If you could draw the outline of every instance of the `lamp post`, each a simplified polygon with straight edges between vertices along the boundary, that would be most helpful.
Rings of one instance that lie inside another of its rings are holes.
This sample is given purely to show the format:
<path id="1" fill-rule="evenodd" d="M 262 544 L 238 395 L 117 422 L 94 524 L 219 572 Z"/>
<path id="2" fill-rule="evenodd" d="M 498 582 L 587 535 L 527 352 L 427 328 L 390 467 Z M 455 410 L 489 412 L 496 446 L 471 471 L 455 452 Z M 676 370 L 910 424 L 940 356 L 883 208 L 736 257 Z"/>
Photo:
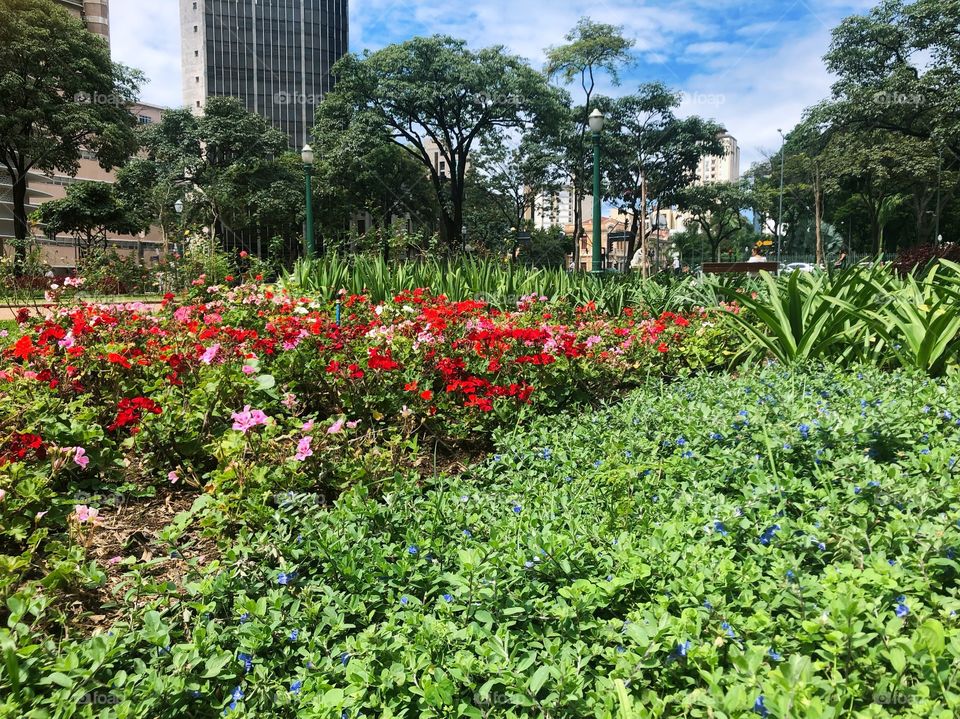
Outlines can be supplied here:
<path id="1" fill-rule="evenodd" d="M 784 185 L 785 153 L 785 137 L 781 128 L 777 130 L 780 135 L 782 140 L 781 149 L 781 170 L 778 219 L 777 232 L 777 263 L 780 265 L 782 248 L 782 229 L 783 207 Z"/>
<path id="2" fill-rule="evenodd" d="M 308 259 L 314 259 L 316 252 L 313 222 L 312 187 L 312 172 L 315 159 L 314 151 L 308 143 L 302 148 L 301 157 L 305 173 L 305 198 L 306 210 L 305 235 L 306 255 Z"/>
<path id="3" fill-rule="evenodd" d="M 595 109 L 588 118 L 588 123 L 592 133 L 594 158 L 593 163 L 593 227 L 592 250 L 592 272 L 597 273 L 602 272 L 601 244 L 601 227 L 600 164 L 600 134 L 604 127 L 605 117 L 599 109 Z"/>

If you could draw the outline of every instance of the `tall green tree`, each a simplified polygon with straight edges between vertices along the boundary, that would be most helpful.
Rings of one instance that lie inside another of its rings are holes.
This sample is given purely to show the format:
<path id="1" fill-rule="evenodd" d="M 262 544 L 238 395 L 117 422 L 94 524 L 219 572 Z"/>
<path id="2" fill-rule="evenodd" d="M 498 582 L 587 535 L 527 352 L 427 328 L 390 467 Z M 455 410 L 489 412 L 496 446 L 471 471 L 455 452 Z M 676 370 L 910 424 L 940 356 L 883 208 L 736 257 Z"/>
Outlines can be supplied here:
<path id="1" fill-rule="evenodd" d="M 462 249 L 466 177 L 471 154 L 485 134 L 498 130 L 558 124 L 564 98 L 521 58 L 508 54 L 501 46 L 472 51 L 464 41 L 444 36 L 418 37 L 364 56 L 347 55 L 333 68 L 339 84 L 324 100 L 350 108 L 351 121 L 375 131 L 385 130 L 392 140 L 422 164 L 429 177 L 439 206 L 441 237 L 450 251 Z"/>
<path id="2" fill-rule="evenodd" d="M 583 92 L 583 105 L 572 109 L 568 116 L 568 173 L 574 192 L 575 205 L 574 216 L 574 237 L 579 238 L 582 232 L 583 220 L 581 209 L 590 179 L 588 155 L 590 151 L 586 138 L 588 127 L 588 116 L 592 112 L 598 77 L 605 73 L 614 85 L 620 85 L 620 70 L 631 63 L 634 41 L 625 37 L 623 27 L 595 22 L 585 16 L 567 35 L 565 44 L 546 49 L 547 60 L 545 71 L 548 77 L 561 79 L 567 85 L 577 82 Z M 574 266 L 579 266 L 579 240 L 574 245 Z"/>
<path id="3" fill-rule="evenodd" d="M 15 273 L 22 273 L 28 233 L 27 198 L 28 172 L 76 174 L 83 151 L 94 153 L 105 170 L 123 164 L 136 149 L 135 120 L 128 108 L 136 100 L 141 74 L 111 61 L 107 44 L 87 31 L 84 24 L 51 0 L 0 0 L 0 160 L 12 184 L 15 237 Z"/>
<path id="4" fill-rule="evenodd" d="M 633 257 L 636 238 L 640 238 L 643 257 L 648 256 L 646 222 L 650 199 L 656 198 L 658 206 L 672 204 L 678 193 L 696 180 L 696 170 L 702 156 L 723 154 L 723 146 L 719 138 L 724 128 L 717 124 L 694 116 L 680 120 L 673 113 L 680 103 L 680 97 L 661 83 L 650 83 L 640 87 L 636 93 L 619 98 L 612 103 L 609 120 L 604 139 L 607 198 L 631 218 L 628 256 Z"/>
<path id="5" fill-rule="evenodd" d="M 40 206 L 30 217 L 43 227 L 45 231 L 52 236 L 65 233 L 73 236 L 83 256 L 97 249 L 106 249 L 107 233 L 132 234 L 148 231 L 152 218 L 138 205 L 126 202 L 111 183 L 88 181 L 69 184 L 64 198 L 47 202 Z"/>
<path id="6" fill-rule="evenodd" d="M 693 185 L 685 188 L 677 194 L 678 206 L 690 217 L 687 228 L 701 233 L 710 249 L 712 260 L 719 261 L 721 246 L 749 228 L 750 224 L 743 213 L 752 203 L 748 190 L 744 185 L 737 183 L 708 183 L 701 185 Z"/>

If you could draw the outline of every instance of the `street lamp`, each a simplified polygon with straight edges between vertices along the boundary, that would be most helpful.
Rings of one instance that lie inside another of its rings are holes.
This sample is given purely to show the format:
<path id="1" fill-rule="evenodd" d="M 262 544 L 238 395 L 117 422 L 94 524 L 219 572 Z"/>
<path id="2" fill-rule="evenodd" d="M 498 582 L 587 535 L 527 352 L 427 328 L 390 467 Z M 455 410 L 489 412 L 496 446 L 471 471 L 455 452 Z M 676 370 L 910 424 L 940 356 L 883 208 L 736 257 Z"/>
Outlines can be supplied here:
<path id="1" fill-rule="evenodd" d="M 593 202 L 593 231 L 592 254 L 592 271 L 599 274 L 602 270 L 601 245 L 601 227 L 600 164 L 600 134 L 604 128 L 605 117 L 599 109 L 595 109 L 588 118 L 588 122 L 593 138 L 594 164 L 593 191 L 594 195 Z"/>
<path id="2" fill-rule="evenodd" d="M 174 209 L 178 215 L 182 214 L 184 208 L 184 204 L 182 199 L 177 199 L 174 205 Z"/>
<path id="3" fill-rule="evenodd" d="M 781 261 L 782 241 L 783 198 L 784 194 L 784 178 L 785 156 L 785 137 L 781 128 L 777 130 L 780 135 L 782 140 L 781 149 L 781 174 L 780 185 L 779 208 L 777 232 L 777 259 L 778 267 Z"/>
<path id="4" fill-rule="evenodd" d="M 315 157 L 314 151 L 308 143 L 302 148 L 301 157 L 305 173 L 305 190 L 306 222 L 305 233 L 306 255 L 308 259 L 313 259 L 316 253 L 313 223 L 312 188 L 312 174 Z"/>

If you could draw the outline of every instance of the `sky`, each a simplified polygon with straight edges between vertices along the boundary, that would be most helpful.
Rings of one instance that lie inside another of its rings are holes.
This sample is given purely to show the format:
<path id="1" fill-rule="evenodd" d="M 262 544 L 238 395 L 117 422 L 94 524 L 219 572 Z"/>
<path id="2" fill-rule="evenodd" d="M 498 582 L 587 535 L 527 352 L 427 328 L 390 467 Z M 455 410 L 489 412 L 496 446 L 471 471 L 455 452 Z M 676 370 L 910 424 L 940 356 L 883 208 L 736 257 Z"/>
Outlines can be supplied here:
<path id="1" fill-rule="evenodd" d="M 684 96 L 680 115 L 697 114 L 720 122 L 738 139 L 741 149 L 741 172 L 779 146 L 778 127 L 786 131 L 798 123 L 804 109 L 828 96 L 831 80 L 821 60 L 829 46 L 831 29 L 848 15 L 866 12 L 875 0 L 596 0 L 588 3 L 564 0 L 350 0 L 350 51 L 372 50 L 419 35 L 446 34 L 465 39 L 472 48 L 499 44 L 541 68 L 546 48 L 564 43 L 564 36 L 584 14 L 595 21 L 624 26 L 625 35 L 635 41 L 634 64 L 623 72 L 619 88 L 602 77 L 598 89 L 612 95 L 629 93 L 645 82 L 661 81 Z M 179 0 L 111 0 L 111 41 L 115 60 L 143 70 L 148 79 L 141 93 L 143 101 L 171 107 L 181 106 L 179 30 Z"/>

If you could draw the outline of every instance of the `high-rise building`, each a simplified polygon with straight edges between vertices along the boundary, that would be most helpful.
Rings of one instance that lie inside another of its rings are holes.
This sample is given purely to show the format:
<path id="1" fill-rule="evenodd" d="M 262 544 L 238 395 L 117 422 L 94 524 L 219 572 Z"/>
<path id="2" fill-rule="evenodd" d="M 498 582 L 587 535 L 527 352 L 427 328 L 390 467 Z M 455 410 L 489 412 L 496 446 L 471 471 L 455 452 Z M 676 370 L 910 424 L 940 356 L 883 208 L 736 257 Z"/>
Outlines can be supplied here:
<path id="1" fill-rule="evenodd" d="M 183 97 L 188 107 L 200 114 L 209 96 L 229 96 L 239 98 L 249 110 L 258 113 L 289 136 L 291 147 L 298 148 L 307 142 L 317 106 L 335 82 L 330 72 L 334 63 L 348 51 L 348 0 L 180 0 Z"/>
<path id="2" fill-rule="evenodd" d="M 59 4 L 63 6 L 75 16 L 83 20 L 90 32 L 105 39 L 109 45 L 110 37 L 109 14 L 109 0 L 54 0 Z"/>
<path id="3" fill-rule="evenodd" d="M 572 225 L 575 221 L 576 209 L 575 193 L 573 186 L 565 186 L 556 191 L 541 193 L 534 199 L 533 207 L 527 209 L 527 219 L 532 220 L 535 228 L 543 230 L 558 226 Z M 593 195 L 585 195 L 581 201 L 581 218 L 583 222 L 592 218 Z"/>
<path id="4" fill-rule="evenodd" d="M 719 138 L 724 148 L 724 156 L 708 156 L 701 158 L 697 172 L 697 184 L 702 184 L 720 182 L 737 182 L 740 178 L 740 151 L 737 140 L 725 130 Z"/>

